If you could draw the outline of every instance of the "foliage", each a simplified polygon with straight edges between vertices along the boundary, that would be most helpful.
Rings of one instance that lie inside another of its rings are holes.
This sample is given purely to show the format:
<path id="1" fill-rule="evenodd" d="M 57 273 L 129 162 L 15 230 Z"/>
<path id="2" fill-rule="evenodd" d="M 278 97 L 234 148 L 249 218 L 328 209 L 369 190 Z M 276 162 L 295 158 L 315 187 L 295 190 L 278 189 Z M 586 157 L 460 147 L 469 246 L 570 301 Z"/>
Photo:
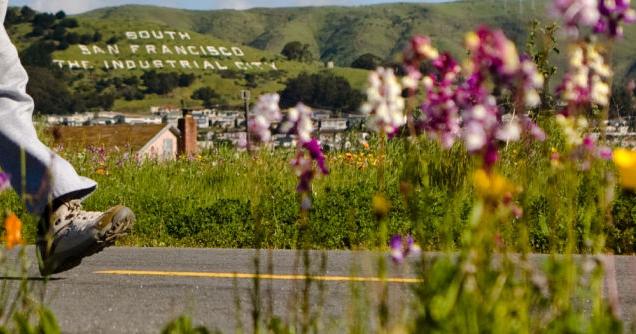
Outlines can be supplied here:
<path id="1" fill-rule="evenodd" d="M 378 67 L 384 63 L 384 60 L 378 56 L 371 53 L 366 53 L 357 58 L 351 65 L 352 68 L 357 68 L 369 70 L 374 70 Z"/>
<path id="2" fill-rule="evenodd" d="M 313 60 L 313 56 L 310 50 L 308 44 L 303 44 L 297 41 L 293 41 L 286 44 L 281 51 L 281 54 L 291 61 L 310 62 Z"/>
<path id="3" fill-rule="evenodd" d="M 194 91 L 191 97 L 193 99 L 202 101 L 205 107 L 211 107 L 215 105 L 220 100 L 220 95 L 216 91 L 209 87 L 203 87 Z"/>
<path id="4" fill-rule="evenodd" d="M 27 72 L 31 78 L 37 78 L 37 80 L 31 80 L 27 88 L 27 93 L 35 100 L 35 112 L 39 114 L 58 114 L 62 115 L 74 112 L 74 103 L 72 94 L 66 85 L 64 81 L 58 80 L 59 75 L 48 68 L 44 67 L 36 67 L 26 66 Z"/>
<path id="5" fill-rule="evenodd" d="M 362 101 L 362 94 L 351 87 L 347 80 L 330 72 L 323 72 L 315 74 L 301 73 L 298 77 L 288 80 L 285 88 L 281 93 L 281 106 L 286 107 L 291 107 L 301 102 L 312 107 L 321 108 L 325 108 L 338 111 L 357 111 Z"/>

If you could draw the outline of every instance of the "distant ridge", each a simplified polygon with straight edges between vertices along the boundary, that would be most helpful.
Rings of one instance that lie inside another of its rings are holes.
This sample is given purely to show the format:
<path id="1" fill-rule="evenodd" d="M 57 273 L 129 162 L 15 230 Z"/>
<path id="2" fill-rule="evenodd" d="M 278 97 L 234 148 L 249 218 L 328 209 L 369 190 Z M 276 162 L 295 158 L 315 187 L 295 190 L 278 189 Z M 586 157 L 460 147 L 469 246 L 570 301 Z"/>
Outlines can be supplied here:
<path id="1" fill-rule="evenodd" d="M 444 3 L 400 3 L 354 6 L 301 7 L 285 8 L 256 8 L 245 10 L 188 10 L 136 5 L 98 9 L 81 15 L 79 17 L 106 19 L 126 19 L 166 24 L 177 28 L 195 31 L 199 33 L 277 53 L 287 42 L 297 40 L 310 45 L 311 51 L 325 61 L 332 61 L 341 66 L 348 66 L 362 54 L 371 53 L 388 60 L 397 55 L 411 36 L 418 34 L 429 35 L 440 48 L 460 55 L 463 51 L 461 43 L 465 32 L 483 24 L 501 28 L 523 49 L 530 20 L 537 19 L 546 21 L 551 19 L 547 14 L 548 0 L 466 0 Z M 619 43 L 616 56 L 619 70 L 625 72 L 632 66 L 636 57 L 636 29 L 632 26 L 627 28 L 625 40 Z"/>

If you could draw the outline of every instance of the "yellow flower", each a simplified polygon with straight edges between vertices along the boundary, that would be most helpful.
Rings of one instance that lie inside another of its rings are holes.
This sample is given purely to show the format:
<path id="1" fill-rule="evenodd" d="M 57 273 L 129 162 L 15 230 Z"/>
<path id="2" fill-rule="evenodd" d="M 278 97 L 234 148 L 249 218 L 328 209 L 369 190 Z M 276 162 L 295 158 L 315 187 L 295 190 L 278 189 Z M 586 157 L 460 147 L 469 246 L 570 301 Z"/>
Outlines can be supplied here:
<path id="1" fill-rule="evenodd" d="M 636 152 L 624 149 L 616 149 L 613 154 L 613 160 L 615 164 L 618 168 L 620 176 L 620 183 L 622 187 L 634 190 L 636 190 Z"/>
<path id="2" fill-rule="evenodd" d="M 386 217 L 388 214 L 391 206 L 389 202 L 384 196 L 378 194 L 373 197 L 372 201 L 372 205 L 373 211 L 377 219 L 380 220 Z"/>
<path id="3" fill-rule="evenodd" d="M 6 248 L 11 249 L 18 245 L 24 244 L 24 240 L 22 238 L 22 223 L 18 217 L 12 212 L 5 220 L 4 225 L 5 230 L 5 234 Z"/>
<path id="4" fill-rule="evenodd" d="M 503 198 L 507 194 L 515 191 L 514 185 L 504 177 L 495 173 L 489 173 L 482 169 L 478 169 L 474 174 L 473 179 L 476 190 L 481 196 L 489 199 L 493 199 L 497 200 Z"/>

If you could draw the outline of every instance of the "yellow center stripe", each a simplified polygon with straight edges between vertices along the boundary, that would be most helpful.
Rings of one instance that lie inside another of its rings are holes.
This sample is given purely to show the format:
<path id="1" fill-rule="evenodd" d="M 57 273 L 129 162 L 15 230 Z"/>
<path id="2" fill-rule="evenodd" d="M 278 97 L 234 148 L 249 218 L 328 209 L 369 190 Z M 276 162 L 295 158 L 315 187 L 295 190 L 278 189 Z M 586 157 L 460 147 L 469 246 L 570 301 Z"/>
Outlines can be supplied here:
<path id="1" fill-rule="evenodd" d="M 153 276 L 176 277 L 214 278 L 215 279 L 250 279 L 279 280 L 305 280 L 309 277 L 305 275 L 288 275 L 266 274 L 227 273 L 199 272 L 180 272 L 158 271 L 122 270 L 107 270 L 94 272 L 95 274 L 108 275 L 139 276 Z M 421 283 L 422 279 L 412 278 L 388 278 L 384 279 L 377 277 L 334 276 L 309 276 L 310 280 L 321 281 L 348 282 L 380 282 L 410 284 Z"/>

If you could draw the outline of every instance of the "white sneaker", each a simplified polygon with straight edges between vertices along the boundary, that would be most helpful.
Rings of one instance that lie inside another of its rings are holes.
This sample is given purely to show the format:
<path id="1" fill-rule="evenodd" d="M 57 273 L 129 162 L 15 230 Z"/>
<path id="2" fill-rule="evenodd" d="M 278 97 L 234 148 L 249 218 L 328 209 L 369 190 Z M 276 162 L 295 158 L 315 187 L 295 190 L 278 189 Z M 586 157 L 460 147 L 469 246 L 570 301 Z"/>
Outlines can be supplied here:
<path id="1" fill-rule="evenodd" d="M 40 271 L 43 276 L 57 273 L 69 270 L 79 265 L 84 257 L 93 255 L 114 244 L 115 240 L 127 234 L 134 223 L 135 217 L 132 211 L 128 208 L 121 206 L 114 207 L 105 212 L 91 212 L 83 211 L 79 199 L 63 203 L 53 214 L 46 214 L 38 230 L 38 237 L 37 246 L 40 257 Z"/>

